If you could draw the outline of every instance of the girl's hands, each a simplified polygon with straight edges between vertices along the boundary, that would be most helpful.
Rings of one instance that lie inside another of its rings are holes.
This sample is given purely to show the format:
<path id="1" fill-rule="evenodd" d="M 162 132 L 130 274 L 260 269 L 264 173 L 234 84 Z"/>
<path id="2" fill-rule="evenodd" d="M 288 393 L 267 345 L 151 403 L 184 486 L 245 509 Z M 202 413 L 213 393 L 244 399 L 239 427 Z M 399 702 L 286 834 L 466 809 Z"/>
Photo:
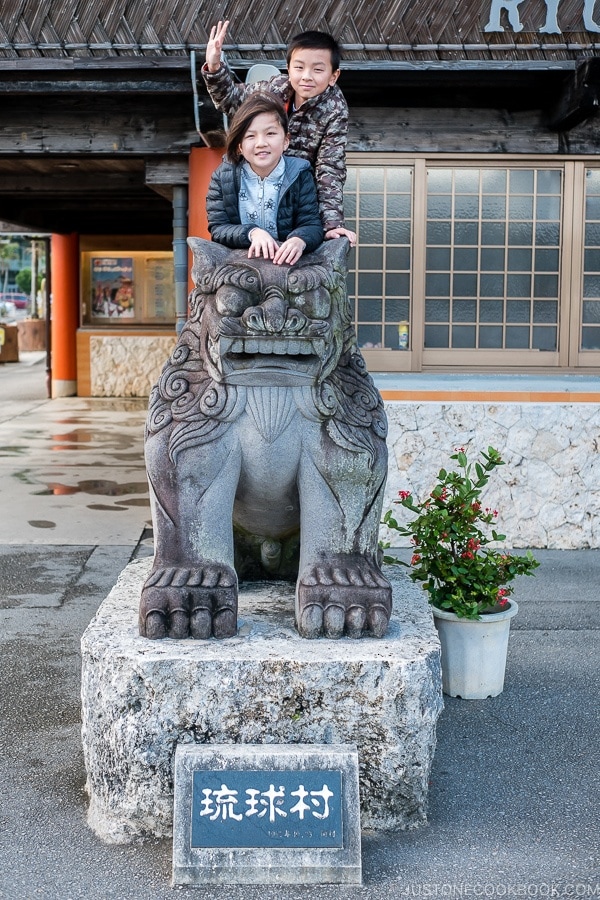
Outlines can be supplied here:
<path id="1" fill-rule="evenodd" d="M 281 244 L 273 259 L 274 263 L 279 265 L 285 263 L 291 265 L 297 262 L 307 245 L 300 237 L 294 236 L 289 238 Z"/>
<path id="2" fill-rule="evenodd" d="M 206 47 L 206 64 L 210 72 L 215 72 L 219 69 L 221 62 L 221 53 L 223 45 L 225 41 L 229 20 L 218 22 L 217 26 L 213 26 L 210 31 L 209 40 Z"/>
<path id="3" fill-rule="evenodd" d="M 259 228 L 254 228 L 250 233 L 251 245 L 248 252 L 248 258 L 258 257 L 262 256 L 273 261 L 276 265 L 287 264 L 292 265 L 298 261 L 306 246 L 305 242 L 300 238 L 296 236 L 289 238 L 280 245 L 275 240 L 269 232 Z"/>
<path id="4" fill-rule="evenodd" d="M 262 256 L 268 259 L 274 259 L 276 253 L 279 248 L 278 244 L 269 232 L 263 229 L 257 227 L 252 229 L 249 235 L 251 243 L 248 253 L 248 258 L 258 257 Z"/>

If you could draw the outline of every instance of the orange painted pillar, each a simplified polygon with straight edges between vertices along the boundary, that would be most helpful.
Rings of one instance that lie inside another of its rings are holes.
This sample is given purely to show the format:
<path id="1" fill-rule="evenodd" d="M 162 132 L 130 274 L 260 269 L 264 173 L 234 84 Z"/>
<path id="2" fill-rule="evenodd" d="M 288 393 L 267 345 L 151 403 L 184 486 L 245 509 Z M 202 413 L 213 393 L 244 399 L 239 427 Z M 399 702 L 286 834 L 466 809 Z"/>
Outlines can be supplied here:
<path id="1" fill-rule="evenodd" d="M 205 202 L 212 173 L 221 164 L 225 148 L 191 147 L 189 162 L 188 213 L 188 234 L 192 237 L 201 237 L 210 241 Z M 189 268 L 190 276 L 189 283 L 190 291 L 193 286 L 191 279 L 191 256 L 189 262 Z"/>
<path id="2" fill-rule="evenodd" d="M 52 357 L 51 396 L 54 398 L 77 395 L 76 333 L 79 323 L 79 235 L 73 233 L 67 235 L 53 234 L 51 240 L 51 284 L 52 306 L 51 337 Z"/>

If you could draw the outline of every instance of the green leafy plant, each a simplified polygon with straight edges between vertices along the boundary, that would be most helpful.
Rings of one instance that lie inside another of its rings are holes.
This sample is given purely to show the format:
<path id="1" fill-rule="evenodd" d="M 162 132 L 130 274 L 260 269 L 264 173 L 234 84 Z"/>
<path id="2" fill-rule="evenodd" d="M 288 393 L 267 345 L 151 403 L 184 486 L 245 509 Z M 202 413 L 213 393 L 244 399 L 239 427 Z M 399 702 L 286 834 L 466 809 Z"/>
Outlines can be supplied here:
<path id="1" fill-rule="evenodd" d="M 384 556 L 384 562 L 406 565 L 411 568 L 410 578 L 415 582 L 421 582 L 432 605 L 467 619 L 479 619 L 481 614 L 498 611 L 508 606 L 508 598 L 515 588 L 507 585 L 520 575 L 531 575 L 539 565 L 529 550 L 525 556 L 514 555 L 491 545 L 505 541 L 505 535 L 498 533 L 493 527 L 499 511 L 483 507 L 480 498 L 493 470 L 504 464 L 498 451 L 489 446 L 487 452 L 480 453 L 480 461 L 469 462 L 464 448 L 459 448 L 450 458 L 457 463 L 457 471 L 440 470 L 433 491 L 421 502 L 416 502 L 410 491 L 400 491 L 396 502 L 416 516 L 406 524 L 399 524 L 392 510 L 386 512 L 383 523 L 400 535 L 410 538 L 413 549 L 412 562 L 406 563 L 394 557 Z"/>

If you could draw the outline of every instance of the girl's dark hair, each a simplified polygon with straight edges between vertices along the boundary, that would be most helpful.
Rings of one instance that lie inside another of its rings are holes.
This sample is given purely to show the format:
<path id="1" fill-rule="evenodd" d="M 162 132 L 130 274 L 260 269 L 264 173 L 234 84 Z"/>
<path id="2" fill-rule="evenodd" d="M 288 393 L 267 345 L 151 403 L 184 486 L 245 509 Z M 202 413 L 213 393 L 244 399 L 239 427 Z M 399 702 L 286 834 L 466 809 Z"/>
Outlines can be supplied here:
<path id="1" fill-rule="evenodd" d="M 317 31 L 307 31 L 295 35 L 287 45 L 286 57 L 288 69 L 290 65 L 292 55 L 295 50 L 302 49 L 306 49 L 329 50 L 331 57 L 331 64 L 334 73 L 340 68 L 341 53 L 339 45 L 335 38 L 327 32 Z"/>
<path id="2" fill-rule="evenodd" d="M 240 106 L 232 118 L 227 135 L 226 146 L 226 156 L 229 162 L 235 164 L 241 160 L 240 145 L 245 134 L 255 117 L 263 113 L 271 113 L 276 116 L 286 135 L 288 131 L 288 117 L 282 102 L 273 94 L 262 92 L 255 92 L 250 95 Z"/>

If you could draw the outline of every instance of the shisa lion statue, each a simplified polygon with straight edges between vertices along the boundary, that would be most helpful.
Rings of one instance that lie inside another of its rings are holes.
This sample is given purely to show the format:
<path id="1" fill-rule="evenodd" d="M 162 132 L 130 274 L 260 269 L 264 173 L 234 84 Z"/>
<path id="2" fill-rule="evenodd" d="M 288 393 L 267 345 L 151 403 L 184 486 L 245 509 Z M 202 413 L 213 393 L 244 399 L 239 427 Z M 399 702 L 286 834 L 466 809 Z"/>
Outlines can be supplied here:
<path id="1" fill-rule="evenodd" d="M 149 638 L 224 638 L 236 635 L 238 579 L 296 579 L 296 627 L 304 638 L 372 635 L 380 638 L 385 633 L 391 612 L 391 587 L 377 563 L 378 532 L 387 467 L 386 420 L 383 404 L 358 349 L 346 294 L 347 239 L 331 240 L 290 268 L 197 238 L 188 239 L 194 258 L 190 315 L 150 397 L 145 446 L 155 537 L 154 566 L 143 588 L 140 609 L 140 633 Z"/>

